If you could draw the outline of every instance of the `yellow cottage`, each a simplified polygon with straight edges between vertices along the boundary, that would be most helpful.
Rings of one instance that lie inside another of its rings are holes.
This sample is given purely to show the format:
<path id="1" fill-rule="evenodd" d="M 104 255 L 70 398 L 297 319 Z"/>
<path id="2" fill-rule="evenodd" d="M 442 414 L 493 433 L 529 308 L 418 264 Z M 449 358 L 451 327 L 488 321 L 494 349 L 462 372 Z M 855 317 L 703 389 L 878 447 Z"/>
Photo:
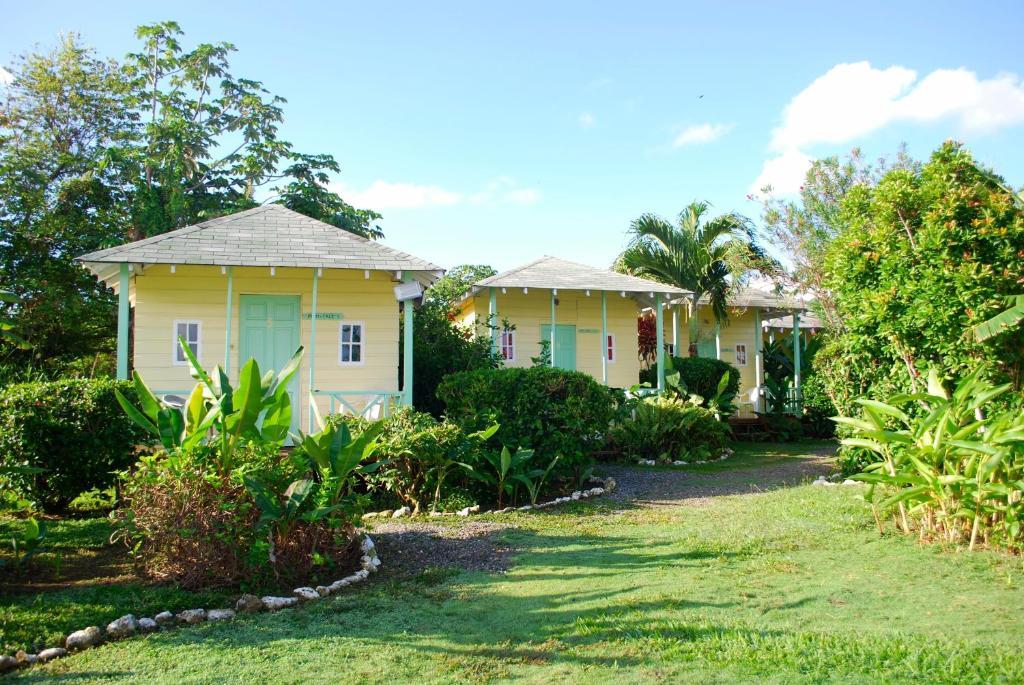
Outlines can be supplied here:
<path id="1" fill-rule="evenodd" d="M 695 356 L 719 359 L 739 368 L 741 379 L 737 402 L 741 418 L 765 410 L 763 350 L 766 330 L 774 338 L 791 341 L 807 332 L 808 327 L 820 326 L 820 322 L 812 314 L 810 321 L 802 321 L 807 315 L 807 303 L 794 298 L 767 293 L 753 289 L 744 288 L 734 291 L 729 298 L 728 321 L 724 326 L 718 325 L 705 297 L 698 304 L 697 337 L 690 341 L 690 313 L 695 309 L 691 297 L 678 299 L 666 304 L 670 314 L 664 317 L 663 329 L 671 354 L 678 356 Z M 793 378 L 793 401 L 799 402 L 800 377 L 798 371 Z M 798 345 L 794 350 L 798 367 L 800 352 Z"/>
<path id="2" fill-rule="evenodd" d="M 221 365 L 234 380 L 240 363 L 255 357 L 262 370 L 279 369 L 300 345 L 306 348 L 302 366 L 293 383 L 293 428 L 312 426 L 309 398 L 314 397 L 321 412 L 347 411 L 373 417 L 385 415 L 394 404 L 411 404 L 412 374 L 412 339 L 400 341 L 399 308 L 404 309 L 406 331 L 412 331 L 413 301 L 443 272 L 438 266 L 276 205 L 265 205 L 142 240 L 81 256 L 76 259 L 119 294 L 117 377 L 127 378 L 131 366 L 162 396 L 186 396 L 192 385 L 188 362 L 177 340 L 182 337 L 205 368 Z M 399 349 L 404 345 L 403 383 L 399 384 Z"/>
<path id="3" fill-rule="evenodd" d="M 530 366 L 533 359 L 549 353 L 552 366 L 585 372 L 609 386 L 627 388 L 638 383 L 639 371 L 637 317 L 644 307 L 656 307 L 660 311 L 668 300 L 685 295 L 686 291 L 660 283 L 551 257 L 544 258 L 477 282 L 460 306 L 458 321 L 465 325 L 490 325 L 493 345 L 508 366 Z M 658 382 L 662 388 L 665 382 L 662 376 Z M 506 331 L 503 322 L 510 324 Z"/>

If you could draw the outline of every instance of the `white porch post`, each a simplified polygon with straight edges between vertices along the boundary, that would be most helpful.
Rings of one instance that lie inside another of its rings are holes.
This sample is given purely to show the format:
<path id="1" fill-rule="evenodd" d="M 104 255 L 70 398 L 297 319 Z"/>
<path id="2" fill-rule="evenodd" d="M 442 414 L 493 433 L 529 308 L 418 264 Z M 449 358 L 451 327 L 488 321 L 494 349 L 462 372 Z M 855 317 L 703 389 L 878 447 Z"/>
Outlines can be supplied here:
<path id="1" fill-rule="evenodd" d="M 555 367 L 556 361 L 555 345 L 556 339 L 556 305 L 557 289 L 551 289 L 551 300 L 550 304 L 551 308 L 551 327 L 549 341 L 550 363 L 551 367 Z"/>
<path id="2" fill-rule="evenodd" d="M 130 309 L 129 296 L 130 282 L 129 265 L 125 263 L 120 263 L 119 269 L 118 311 L 117 324 L 117 380 L 128 380 L 129 354 L 129 321 Z"/>
<path id="3" fill-rule="evenodd" d="M 799 391 L 801 380 L 800 368 L 801 364 L 800 335 L 800 316 L 799 311 L 794 311 L 793 316 L 793 346 L 794 368 L 794 387 Z"/>
<path id="4" fill-rule="evenodd" d="M 491 328 L 491 341 L 492 353 L 497 355 L 499 348 L 499 331 L 497 325 L 497 312 L 496 289 L 493 287 L 489 287 L 489 315 L 488 324 Z"/>
<path id="5" fill-rule="evenodd" d="M 320 268 L 313 268 L 313 276 L 311 306 L 311 321 L 309 347 L 309 375 L 308 382 L 309 388 L 308 429 L 311 434 L 314 430 L 314 420 L 313 403 L 317 400 L 314 394 L 315 388 L 315 350 L 318 304 L 318 285 L 320 273 Z"/>
<path id="6" fill-rule="evenodd" d="M 656 321 L 657 332 L 656 333 L 657 357 L 657 387 L 659 392 L 665 391 L 665 374 L 664 333 L 664 324 L 662 294 L 656 292 L 655 297 Z"/>
<path id="7" fill-rule="evenodd" d="M 763 374 L 763 338 L 760 308 L 754 307 L 754 314 L 755 340 L 755 401 L 754 406 L 756 412 L 762 412 L 762 403 L 761 398 L 762 394 Z"/>
<path id="8" fill-rule="evenodd" d="M 403 404 L 413 407 L 413 328 L 414 306 L 412 300 L 405 300 L 404 305 L 404 337 L 403 341 L 404 353 L 403 380 Z M 411 273 L 404 273 L 402 282 L 411 282 L 413 277 Z"/>
<path id="9" fill-rule="evenodd" d="M 715 329 L 715 339 L 716 359 L 720 361 L 722 356 L 721 347 L 721 325 L 716 320 Z"/>
<path id="10" fill-rule="evenodd" d="M 678 303 L 672 307 L 672 318 L 673 334 L 672 338 L 673 350 L 674 357 L 681 357 L 683 356 L 680 351 L 680 317 L 679 306 Z"/>
<path id="11" fill-rule="evenodd" d="M 601 349 L 602 371 L 602 380 L 604 385 L 608 386 L 608 344 L 607 321 L 607 310 L 606 291 L 601 291 Z"/>

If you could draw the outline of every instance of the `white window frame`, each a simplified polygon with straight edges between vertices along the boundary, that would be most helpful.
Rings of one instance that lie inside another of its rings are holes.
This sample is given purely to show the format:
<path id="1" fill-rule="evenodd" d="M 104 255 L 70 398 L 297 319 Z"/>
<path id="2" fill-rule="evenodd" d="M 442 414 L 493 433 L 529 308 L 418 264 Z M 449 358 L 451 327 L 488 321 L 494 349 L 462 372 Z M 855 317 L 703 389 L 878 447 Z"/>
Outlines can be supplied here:
<path id="1" fill-rule="evenodd" d="M 607 333 L 606 338 L 604 341 L 604 349 L 607 363 L 614 364 L 617 359 L 617 348 L 616 335 L 613 333 Z"/>
<path id="2" fill-rule="evenodd" d="M 734 348 L 734 360 L 737 366 L 742 367 L 747 366 L 749 356 L 746 343 L 737 343 Z M 741 346 L 743 349 L 743 360 L 741 363 L 739 360 L 739 354 Z"/>
<path id="3" fill-rule="evenodd" d="M 499 352 L 502 356 L 504 362 L 516 362 L 516 338 L 514 329 L 500 330 L 499 347 Z M 508 347 L 510 351 L 510 356 L 506 358 L 504 352 L 506 347 Z M 505 345 L 504 335 L 509 335 L 509 345 Z"/>
<path id="4" fill-rule="evenodd" d="M 360 366 L 365 364 L 367 349 L 366 326 L 364 321 L 343 321 L 339 323 L 338 332 L 338 364 L 341 366 Z M 359 343 L 343 342 L 343 328 L 346 326 L 359 326 L 361 330 L 361 339 Z M 351 345 L 359 345 L 361 352 L 359 361 L 343 361 L 342 356 L 342 349 L 345 344 Z"/>
<path id="5" fill-rule="evenodd" d="M 178 359 L 178 353 L 180 349 L 178 341 L 178 329 L 180 325 L 196 325 L 197 331 L 197 335 L 194 353 L 197 360 L 202 360 L 202 321 L 194 319 L 181 319 L 173 321 L 172 332 L 172 363 L 176 366 L 184 366 L 189 364 L 187 357 L 181 360 Z M 188 344 L 187 334 L 186 330 L 186 341 Z"/>

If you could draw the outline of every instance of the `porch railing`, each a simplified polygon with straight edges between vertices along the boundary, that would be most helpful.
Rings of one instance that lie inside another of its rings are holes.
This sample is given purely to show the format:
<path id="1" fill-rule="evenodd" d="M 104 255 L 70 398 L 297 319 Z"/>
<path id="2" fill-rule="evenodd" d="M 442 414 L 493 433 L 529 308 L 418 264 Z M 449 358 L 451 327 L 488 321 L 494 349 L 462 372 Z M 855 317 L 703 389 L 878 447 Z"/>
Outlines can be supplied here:
<path id="1" fill-rule="evenodd" d="M 399 391 L 365 390 L 351 391 L 313 390 L 314 397 L 329 397 L 329 414 L 341 412 L 372 420 L 387 418 L 396 408 L 401 406 L 403 394 Z M 360 405 L 359 398 L 366 398 L 366 402 Z"/>

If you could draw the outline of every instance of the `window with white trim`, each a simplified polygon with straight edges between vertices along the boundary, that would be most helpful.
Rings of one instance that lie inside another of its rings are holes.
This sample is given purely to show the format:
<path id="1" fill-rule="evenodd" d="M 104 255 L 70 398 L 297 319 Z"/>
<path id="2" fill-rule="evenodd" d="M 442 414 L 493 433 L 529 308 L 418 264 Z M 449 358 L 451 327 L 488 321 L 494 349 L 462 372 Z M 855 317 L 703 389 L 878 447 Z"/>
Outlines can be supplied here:
<path id="1" fill-rule="evenodd" d="M 365 357 L 365 349 L 364 324 L 360 322 L 346 322 L 339 325 L 339 364 L 363 364 Z"/>
<path id="2" fill-rule="evenodd" d="M 179 338 L 184 339 L 194 356 L 198 359 L 200 358 L 201 336 L 201 322 L 193 320 L 174 321 L 172 348 L 172 360 L 175 365 L 183 365 L 188 363 L 188 359 L 182 347 L 179 343 Z"/>
<path id="3" fill-rule="evenodd" d="M 609 363 L 614 363 L 616 358 L 615 335 L 613 334 L 608 334 L 606 338 L 606 349 L 607 359 Z"/>
<path id="4" fill-rule="evenodd" d="M 503 361 L 515 361 L 515 330 L 504 330 L 501 332 L 500 345 L 500 350 Z"/>
<path id="5" fill-rule="evenodd" d="M 737 344 L 735 348 L 735 362 L 737 366 L 747 366 L 747 348 L 745 344 Z"/>

